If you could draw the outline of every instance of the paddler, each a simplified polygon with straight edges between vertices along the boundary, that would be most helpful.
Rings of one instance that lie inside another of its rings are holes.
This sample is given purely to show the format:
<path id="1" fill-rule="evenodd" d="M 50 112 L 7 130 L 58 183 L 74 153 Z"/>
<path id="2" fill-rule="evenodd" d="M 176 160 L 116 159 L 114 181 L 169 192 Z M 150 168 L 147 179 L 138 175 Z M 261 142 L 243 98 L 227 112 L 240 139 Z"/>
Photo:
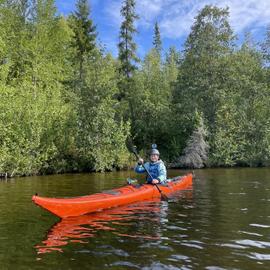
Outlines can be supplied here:
<path id="1" fill-rule="evenodd" d="M 153 144 L 151 149 L 150 152 L 150 162 L 143 163 L 145 161 L 141 158 L 139 158 L 137 166 L 135 168 L 135 172 L 140 173 L 145 173 L 148 171 L 150 175 L 147 175 L 147 183 L 150 184 L 159 184 L 159 183 L 163 184 L 166 182 L 167 176 L 167 171 L 165 166 L 163 162 L 160 158 L 160 154 L 157 148 L 157 144 Z"/>

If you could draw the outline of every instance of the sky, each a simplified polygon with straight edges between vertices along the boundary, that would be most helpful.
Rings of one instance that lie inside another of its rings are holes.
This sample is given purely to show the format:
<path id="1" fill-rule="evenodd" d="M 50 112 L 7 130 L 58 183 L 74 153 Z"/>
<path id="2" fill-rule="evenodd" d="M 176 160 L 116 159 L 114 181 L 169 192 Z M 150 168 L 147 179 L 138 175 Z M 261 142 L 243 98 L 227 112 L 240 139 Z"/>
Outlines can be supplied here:
<path id="1" fill-rule="evenodd" d="M 143 57 L 149 50 L 152 46 L 153 36 L 153 30 L 155 22 L 159 24 L 164 51 L 166 51 L 170 46 L 174 46 L 179 50 L 183 50 L 183 45 L 189 33 L 195 17 L 198 13 L 205 5 L 210 4 L 220 7 L 229 7 L 230 15 L 229 21 L 235 33 L 238 37 L 240 44 L 246 32 L 250 32 L 255 41 L 262 41 L 265 36 L 266 27 L 270 24 L 270 0 L 136 0 L 136 11 L 140 18 L 136 23 L 138 34 L 134 37 L 138 47 L 137 52 L 139 57 Z M 89 0 L 91 9 L 91 16 L 97 28 L 99 42 L 110 52 L 115 56 L 118 54 L 117 45 L 119 38 L 119 29 L 122 21 L 120 10 L 123 0 Z M 66 15 L 75 10 L 75 4 L 76 0 L 56 0 L 56 5 L 60 14 Z"/>

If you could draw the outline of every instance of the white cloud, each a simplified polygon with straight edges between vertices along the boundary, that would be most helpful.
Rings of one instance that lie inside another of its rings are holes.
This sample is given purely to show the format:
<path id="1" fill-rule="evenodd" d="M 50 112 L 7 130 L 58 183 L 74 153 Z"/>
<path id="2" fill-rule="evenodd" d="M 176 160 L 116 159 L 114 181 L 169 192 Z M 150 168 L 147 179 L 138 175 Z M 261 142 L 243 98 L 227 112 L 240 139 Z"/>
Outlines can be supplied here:
<path id="1" fill-rule="evenodd" d="M 105 6 L 105 15 L 106 13 L 109 18 L 106 18 L 108 22 L 110 19 L 113 25 L 114 24 L 117 27 L 115 28 L 119 28 L 120 24 L 121 24 L 122 20 L 120 12 L 121 7 L 122 3 L 122 1 L 117 0 L 113 0 L 109 2 L 111 3 L 107 3 L 103 6 Z"/>
<path id="2" fill-rule="evenodd" d="M 270 23 L 270 1 L 260 0 L 248 0 L 244 1 L 244 0 L 235 1 L 231 0 L 232 1 L 221 1 L 224 2 L 223 6 L 227 5 L 230 9 L 230 21 L 232 25 L 236 32 L 240 32 L 248 28 L 254 28 L 259 26 L 265 26 Z"/>
<path id="3" fill-rule="evenodd" d="M 181 0 L 137 0 L 137 12 L 140 17 L 138 24 L 139 27 L 147 28 L 152 28 L 155 21 L 158 21 L 160 25 L 162 36 L 165 37 L 175 39 L 185 36 L 189 33 L 190 28 L 194 21 L 194 17 L 197 15 L 199 10 L 203 8 L 207 4 L 212 4 L 221 7 L 229 6 L 230 16 L 230 22 L 233 29 L 238 33 L 248 29 L 252 31 L 252 29 L 265 26 L 270 23 L 270 0 Z M 120 15 L 120 10 L 122 2 L 121 0 L 111 0 L 110 3 L 106 5 L 106 12 L 116 26 L 117 28 L 121 23 L 122 19 Z"/>
<path id="4" fill-rule="evenodd" d="M 189 32 L 195 16 L 197 15 L 199 10 L 203 8 L 207 4 L 211 4 L 216 5 L 223 8 L 229 6 L 230 16 L 229 20 L 233 29 L 238 33 L 239 33 L 245 30 L 263 26 L 265 26 L 270 23 L 270 1 L 260 0 L 225 0 L 201 1 L 197 1 L 191 0 L 188 5 L 185 6 L 185 8 L 181 8 L 181 3 L 175 3 L 170 9 L 176 11 L 171 14 L 169 13 L 161 15 L 161 28 L 163 32 L 163 35 L 169 38 L 178 38 L 185 35 Z"/>
<path id="5" fill-rule="evenodd" d="M 137 2 L 137 12 L 140 17 L 140 19 L 139 23 L 145 27 L 153 27 L 153 22 L 158 19 L 157 18 L 162 11 L 163 1 L 161 0 L 151 0 L 153 1 L 146 0 L 142 0 Z"/>

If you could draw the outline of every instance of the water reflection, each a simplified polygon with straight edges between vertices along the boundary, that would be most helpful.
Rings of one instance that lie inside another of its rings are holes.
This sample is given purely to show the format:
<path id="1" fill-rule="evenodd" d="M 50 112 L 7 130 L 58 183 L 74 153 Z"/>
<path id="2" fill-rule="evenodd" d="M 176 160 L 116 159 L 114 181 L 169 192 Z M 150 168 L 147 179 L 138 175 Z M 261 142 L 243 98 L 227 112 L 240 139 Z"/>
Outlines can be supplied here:
<path id="1" fill-rule="evenodd" d="M 50 253 L 54 251 L 63 252 L 63 247 L 68 245 L 70 243 L 76 243 L 87 244 L 90 238 L 97 236 L 97 233 L 101 231 L 109 231 L 116 236 L 148 240 L 154 241 L 162 239 L 162 231 L 159 227 L 168 222 L 167 216 L 169 204 L 169 202 L 160 201 L 158 198 L 150 201 L 145 201 L 125 206 L 114 208 L 91 214 L 75 217 L 64 218 L 50 229 L 47 235 L 47 239 L 35 246 L 38 254 Z M 179 192 L 171 198 L 173 202 L 176 202 L 182 198 L 192 198 L 192 190 L 190 190 Z M 153 229 L 149 231 L 145 228 L 150 222 Z M 124 229 L 136 225 L 136 229 L 130 228 L 132 230 Z"/>
<path id="2" fill-rule="evenodd" d="M 131 221 L 134 220 L 148 222 L 158 222 L 160 218 L 161 206 L 160 201 L 143 202 L 122 207 L 115 208 L 100 212 L 76 217 L 71 217 L 63 219 L 52 227 L 49 232 L 46 240 L 42 242 L 42 245 L 37 245 L 36 248 L 38 253 L 46 253 L 54 251 L 62 252 L 63 251 L 62 247 L 74 242 L 83 243 L 88 243 L 88 239 L 95 236 L 98 231 L 111 231 L 115 234 L 121 236 L 137 238 L 139 237 L 147 239 L 158 239 L 160 235 L 148 235 L 135 233 L 135 234 L 122 233 L 119 229 L 124 226 L 129 226 Z M 150 215 L 146 215 L 147 212 L 152 214 Z"/>

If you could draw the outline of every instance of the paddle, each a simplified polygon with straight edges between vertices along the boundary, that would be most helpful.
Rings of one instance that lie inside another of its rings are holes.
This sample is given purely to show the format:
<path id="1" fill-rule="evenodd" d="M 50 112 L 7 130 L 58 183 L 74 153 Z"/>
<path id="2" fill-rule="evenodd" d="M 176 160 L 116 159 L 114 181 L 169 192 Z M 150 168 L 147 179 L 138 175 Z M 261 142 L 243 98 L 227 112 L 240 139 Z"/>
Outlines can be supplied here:
<path id="1" fill-rule="evenodd" d="M 165 201 L 168 201 L 168 197 L 162 192 L 157 184 L 153 184 L 158 190 L 161 195 L 161 199 Z M 133 146 L 132 148 L 132 152 L 136 157 L 138 161 L 140 158 L 137 152 L 137 150 L 135 146 Z M 154 180 L 154 179 L 148 170 L 142 162 L 142 165 L 149 177 L 153 180 Z"/>

